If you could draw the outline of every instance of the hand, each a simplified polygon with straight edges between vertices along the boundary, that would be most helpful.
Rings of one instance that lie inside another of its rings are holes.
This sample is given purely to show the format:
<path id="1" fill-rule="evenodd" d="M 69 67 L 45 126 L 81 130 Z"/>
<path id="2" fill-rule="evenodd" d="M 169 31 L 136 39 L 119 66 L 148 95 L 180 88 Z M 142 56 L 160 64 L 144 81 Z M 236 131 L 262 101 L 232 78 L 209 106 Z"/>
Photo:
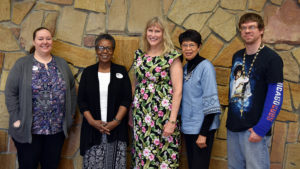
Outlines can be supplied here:
<path id="1" fill-rule="evenodd" d="M 250 142 L 256 143 L 261 141 L 263 137 L 260 136 L 256 134 L 254 130 L 252 129 L 254 128 L 252 128 L 248 129 L 249 133 L 250 131 L 251 133 L 248 140 Z"/>
<path id="2" fill-rule="evenodd" d="M 167 137 L 172 135 L 176 127 L 176 124 L 174 124 L 169 121 L 170 122 L 167 122 L 164 126 L 163 136 Z"/>
<path id="3" fill-rule="evenodd" d="M 207 147 L 206 140 L 206 136 L 200 135 L 199 135 L 196 141 L 197 146 L 201 149 Z"/>
<path id="4" fill-rule="evenodd" d="M 89 124 L 98 130 L 102 133 L 104 133 L 109 129 L 107 129 L 104 127 L 108 124 L 107 123 L 100 120 L 94 120 Z"/>
<path id="5" fill-rule="evenodd" d="M 105 128 L 104 131 L 105 134 L 110 135 L 110 131 L 111 131 L 120 124 L 116 121 L 114 120 L 112 121 L 111 121 L 107 123 L 106 124 L 104 127 Z"/>

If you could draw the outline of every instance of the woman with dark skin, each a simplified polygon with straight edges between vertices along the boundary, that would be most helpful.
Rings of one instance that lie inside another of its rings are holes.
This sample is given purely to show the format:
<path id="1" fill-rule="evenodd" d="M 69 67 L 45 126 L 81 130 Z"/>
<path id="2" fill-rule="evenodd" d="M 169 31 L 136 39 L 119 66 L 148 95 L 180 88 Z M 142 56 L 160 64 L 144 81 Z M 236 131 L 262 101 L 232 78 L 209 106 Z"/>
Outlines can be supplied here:
<path id="1" fill-rule="evenodd" d="M 78 103 L 80 111 L 83 115 L 83 120 L 81 129 L 80 146 L 80 153 L 83 157 L 83 168 L 104 169 L 126 169 L 126 152 L 128 135 L 127 124 L 128 120 L 127 111 L 131 103 L 132 98 L 131 85 L 129 77 L 124 66 L 115 64 L 111 61 L 112 59 L 115 47 L 115 40 L 110 34 L 100 34 L 95 41 L 95 49 L 99 62 L 86 68 L 81 77 L 78 93 Z"/>

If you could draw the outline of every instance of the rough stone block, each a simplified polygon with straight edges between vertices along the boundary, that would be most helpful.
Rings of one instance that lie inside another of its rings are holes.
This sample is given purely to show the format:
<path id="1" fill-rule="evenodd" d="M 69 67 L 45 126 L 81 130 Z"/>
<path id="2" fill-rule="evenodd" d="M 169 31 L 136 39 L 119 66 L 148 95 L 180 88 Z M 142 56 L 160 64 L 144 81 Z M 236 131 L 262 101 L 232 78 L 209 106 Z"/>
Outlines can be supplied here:
<path id="1" fill-rule="evenodd" d="M 0 74 L 1 76 L 3 66 L 4 58 L 5 54 L 1 52 L 0 53 Z"/>
<path id="2" fill-rule="evenodd" d="M 78 108 L 77 107 L 75 115 L 75 119 L 73 123 L 75 124 L 73 125 L 80 125 L 82 122 L 82 116 Z M 78 85 L 77 88 L 78 90 Z"/>
<path id="3" fill-rule="evenodd" d="M 105 1 L 106 0 L 87 0 L 89 1 L 85 0 L 75 0 L 74 7 L 74 8 L 85 9 L 90 11 L 101 12 L 105 13 L 106 12 Z"/>
<path id="4" fill-rule="evenodd" d="M 217 84 L 220 85 L 228 85 L 229 83 L 229 79 L 231 70 L 228 68 L 219 67 L 215 67 L 216 75 Z"/>
<path id="5" fill-rule="evenodd" d="M 10 20 L 10 4 L 11 6 L 10 0 L 1 0 L 0 3 L 0 21 L 3 21 Z"/>
<path id="6" fill-rule="evenodd" d="M 264 18 L 266 26 L 265 25 L 264 37 L 264 41 L 268 43 L 281 43 L 296 44 L 300 44 L 300 29 L 299 31 L 300 22 L 299 18 L 300 14 L 300 10 L 299 6 L 295 0 L 287 0 L 283 2 L 283 4 L 279 7 L 269 4 L 264 8 Z M 274 3 L 278 0 L 273 0 Z M 277 1 L 281 1 L 283 0 L 279 0 Z"/>
<path id="7" fill-rule="evenodd" d="M 21 29 L 17 27 L 14 27 L 10 28 L 10 29 L 17 40 L 18 39 L 19 39 Z"/>
<path id="8" fill-rule="evenodd" d="M 101 13 L 95 14 L 97 13 L 90 13 L 88 17 L 88 20 L 86 28 L 86 33 L 88 34 L 99 35 L 100 33 L 104 33 L 105 31 L 106 20 L 105 19 L 105 14 Z"/>
<path id="9" fill-rule="evenodd" d="M 95 42 L 96 36 L 92 35 L 88 35 L 84 37 L 84 46 L 87 47 L 95 47 Z"/>
<path id="10" fill-rule="evenodd" d="M 203 14 L 193 14 L 189 16 L 186 20 L 183 25 L 186 29 L 193 29 L 198 31 L 199 33 L 200 31 L 203 27 L 208 19 L 211 15 L 211 13 L 205 13 Z"/>
<path id="11" fill-rule="evenodd" d="M 69 133 L 69 135 L 67 139 L 65 140 L 62 151 L 61 156 L 66 157 L 73 157 L 78 150 L 79 149 L 80 137 L 80 133 L 81 125 L 73 125 Z"/>
<path id="12" fill-rule="evenodd" d="M 210 163 L 210 169 L 227 169 L 227 167 L 228 165 L 226 160 L 217 158 L 211 158 Z"/>
<path id="13" fill-rule="evenodd" d="M 227 67 L 231 67 L 233 54 L 237 52 L 239 50 L 244 48 L 244 45 L 242 41 L 237 37 L 233 39 L 230 44 L 223 49 L 221 53 L 213 62 L 214 65 L 217 66 Z"/>
<path id="14" fill-rule="evenodd" d="M 1 79 L 0 83 L 1 81 L 0 87 L 0 91 L 4 91 L 5 89 L 6 82 L 8 75 L 9 72 L 7 71 L 3 71 L 1 75 Z"/>
<path id="15" fill-rule="evenodd" d="M 59 56 L 63 58 L 67 61 L 71 63 L 75 66 L 84 67 L 86 67 L 95 63 L 96 63 L 96 57 L 95 50 L 93 49 L 88 49 L 75 46 L 65 43 L 61 41 L 54 40 L 53 45 L 52 53 L 57 56 Z"/>
<path id="16" fill-rule="evenodd" d="M 61 7 L 57 5 L 53 4 L 45 3 L 41 2 L 37 2 L 37 3 L 34 8 L 36 10 L 49 10 L 54 11 L 52 10 L 56 11 L 60 11 L 61 9 Z"/>
<path id="17" fill-rule="evenodd" d="M 214 9 L 218 2 L 218 0 L 209 0 L 211 1 L 203 0 L 177 0 L 172 8 L 169 13 L 168 18 L 175 22 L 177 24 L 181 25 L 183 22 L 187 17 L 188 16 L 193 13 L 200 13 L 212 11 Z M 184 9 L 189 9 L 187 10 L 182 10 Z"/>
<path id="18" fill-rule="evenodd" d="M 58 26 L 57 32 L 56 35 L 58 39 L 76 44 L 80 46 L 84 29 L 85 22 L 87 14 L 83 12 L 76 10 L 75 10 L 71 7 L 64 7 L 61 16 Z"/>
<path id="19" fill-rule="evenodd" d="M 26 51 L 29 51 L 32 46 L 33 39 L 32 38 L 32 37 L 34 30 L 42 25 L 43 17 L 44 14 L 43 11 L 34 11 L 30 13 L 29 14 L 26 18 L 22 23 L 21 26 L 20 43 L 23 48 L 25 48 Z"/>
<path id="20" fill-rule="evenodd" d="M 108 18 L 108 31 L 118 32 L 122 32 L 125 31 L 126 21 L 127 14 L 128 8 L 127 10 L 128 0 L 119 0 L 117 1 L 113 1 L 110 7 L 110 10 Z"/>
<path id="21" fill-rule="evenodd" d="M 22 57 L 27 55 L 25 54 L 27 53 L 21 52 L 18 52 L 14 53 L 7 53 L 5 54 L 4 65 L 4 69 L 9 70 L 12 68 L 16 61 L 17 60 Z"/>
<path id="22" fill-rule="evenodd" d="M 300 94 L 300 85 L 295 83 L 289 83 L 291 91 L 293 102 L 293 106 L 295 109 L 299 109 L 300 105 L 300 96 L 299 98 Z"/>
<path id="23" fill-rule="evenodd" d="M 287 138 L 287 142 L 291 143 L 296 142 L 297 142 L 299 130 L 299 122 L 295 123 L 290 122 L 289 125 Z"/>
<path id="24" fill-rule="evenodd" d="M 290 121 L 292 122 L 296 122 L 298 120 L 299 116 L 298 114 L 291 112 L 289 112 L 285 110 L 281 110 L 276 119 L 276 120 L 286 122 Z"/>
<path id="25" fill-rule="evenodd" d="M 204 26 L 200 32 L 202 40 L 202 42 L 206 40 L 206 38 L 210 35 L 211 31 L 209 27 L 208 26 Z"/>
<path id="26" fill-rule="evenodd" d="M 43 24 L 43 26 L 49 29 L 53 37 L 55 35 L 56 27 L 56 22 L 59 15 L 59 13 L 57 12 L 49 12 L 47 15 Z"/>
<path id="27" fill-rule="evenodd" d="M 260 12 L 263 8 L 265 4 L 266 0 L 249 0 L 248 3 L 248 9 L 250 9 Z"/>
<path id="28" fill-rule="evenodd" d="M 164 15 L 167 15 L 168 11 L 170 8 L 170 7 L 174 0 L 164 0 L 163 3 L 163 7 Z"/>
<path id="29" fill-rule="evenodd" d="M 73 0 L 46 0 L 46 2 L 50 2 L 64 5 L 71 5 L 73 2 Z"/>
<path id="30" fill-rule="evenodd" d="M 75 76 L 76 76 L 77 73 L 78 75 L 79 69 L 75 67 L 71 64 L 68 64 L 69 67 L 74 77 Z"/>
<path id="31" fill-rule="evenodd" d="M 299 64 L 300 62 L 300 47 L 296 48 L 292 51 L 293 56 L 295 57 Z"/>
<path id="32" fill-rule="evenodd" d="M 181 48 L 180 45 L 178 38 L 180 34 L 184 32 L 185 30 L 180 27 L 175 27 L 175 29 L 172 33 L 171 38 L 174 45 L 175 46 L 179 48 Z"/>
<path id="33" fill-rule="evenodd" d="M 274 164 L 270 164 L 270 169 L 282 169 L 282 164 L 281 163 L 277 164 L 279 163 L 272 163 Z"/>
<path id="34" fill-rule="evenodd" d="M 282 4 L 282 0 L 271 0 L 271 2 L 277 5 L 281 5 Z"/>
<path id="35" fill-rule="evenodd" d="M 212 152 L 211 156 L 212 154 L 212 157 L 225 158 L 227 158 L 227 142 L 228 141 L 224 140 L 215 139 L 213 145 Z"/>
<path id="36" fill-rule="evenodd" d="M 167 28 L 169 33 L 173 32 L 173 28 L 174 29 L 176 25 L 172 22 L 171 21 L 167 21 Z"/>
<path id="37" fill-rule="evenodd" d="M 286 158 L 285 169 L 296 169 L 300 168 L 300 158 L 299 154 L 300 150 L 300 143 L 296 143 L 298 144 L 288 144 L 287 147 L 287 154 Z"/>
<path id="38" fill-rule="evenodd" d="M 8 152 L 13 153 L 17 153 L 17 151 L 13 140 L 11 136 L 9 138 L 9 148 Z"/>
<path id="39" fill-rule="evenodd" d="M 6 169 L 15 169 L 16 167 L 15 163 L 16 159 L 16 154 L 0 154 L 0 160 L 1 168 Z"/>
<path id="40" fill-rule="evenodd" d="M 279 52 L 279 54 L 281 57 L 283 61 L 284 65 L 289 65 L 283 67 L 284 79 L 289 80 L 294 82 L 298 82 L 299 81 L 299 77 L 300 73 L 299 70 L 299 66 L 296 61 L 292 56 L 290 52 Z"/>
<path id="41" fill-rule="evenodd" d="M 73 161 L 74 161 L 74 163 L 75 169 L 82 169 L 83 163 L 83 158 L 80 154 L 79 152 L 77 153 L 76 154 L 76 155 Z"/>
<path id="42" fill-rule="evenodd" d="M 116 36 L 114 36 L 114 37 L 116 41 L 116 47 L 114 53 L 113 59 L 112 59 L 114 63 L 120 64 L 125 66 L 128 72 L 133 63 L 134 52 L 139 48 L 139 38 L 137 37 Z"/>
<path id="43" fill-rule="evenodd" d="M 5 51 L 13 51 L 18 50 L 20 49 L 18 44 L 11 30 L 3 25 L 0 25 L 0 50 Z"/>
<path id="44" fill-rule="evenodd" d="M 287 51 L 293 48 L 294 46 L 286 44 L 275 44 L 274 49 L 279 50 Z"/>
<path id="45" fill-rule="evenodd" d="M 218 86 L 218 90 L 219 100 L 221 105 L 228 105 L 229 101 L 228 103 L 228 97 L 229 89 L 228 87 L 230 86 Z"/>
<path id="46" fill-rule="evenodd" d="M 244 10 L 246 6 L 247 1 L 245 0 L 222 0 L 220 4 L 221 6 L 222 7 L 226 9 L 237 10 Z"/>
<path id="47" fill-rule="evenodd" d="M 236 34 L 236 25 L 235 16 L 227 12 L 221 8 L 218 8 L 214 15 L 210 18 L 209 23 L 209 27 L 215 32 L 222 37 L 225 41 L 229 42 Z"/>
<path id="48" fill-rule="evenodd" d="M 60 160 L 60 162 L 58 168 L 59 169 L 74 169 L 74 167 L 73 160 L 71 159 L 62 157 Z"/>
<path id="49" fill-rule="evenodd" d="M 9 119 L 9 115 L 5 104 L 5 98 L 4 93 L 0 93 L 0 128 L 4 129 L 8 129 L 9 124 L 8 123 Z"/>
<path id="50" fill-rule="evenodd" d="M 227 107 L 224 109 L 223 107 L 222 111 L 220 123 L 219 130 L 218 128 L 216 138 L 219 139 L 227 139 L 227 132 L 226 123 L 228 112 L 228 107 Z"/>
<path id="51" fill-rule="evenodd" d="M 7 151 L 8 141 L 8 136 L 7 131 L 3 130 L 0 130 L 0 152 L 6 152 Z"/>
<path id="52" fill-rule="evenodd" d="M 29 1 L 27 2 L 23 2 L 15 3 L 13 7 L 12 22 L 16 24 L 20 24 L 24 18 L 29 12 L 35 3 L 34 1 Z"/>
<path id="53" fill-rule="evenodd" d="M 292 111 L 291 98 L 291 94 L 289 88 L 289 82 L 285 81 L 284 82 L 284 88 L 283 95 L 284 93 L 283 97 L 283 101 L 282 106 L 281 108 L 289 111 Z"/>
<path id="54" fill-rule="evenodd" d="M 129 9 L 129 17 L 127 23 L 127 28 L 129 33 L 132 34 L 138 34 L 143 33 L 144 30 L 146 25 L 146 22 L 150 19 L 155 16 L 162 16 L 161 1 L 159 0 L 150 0 L 152 1 L 146 0 L 131 0 L 130 3 L 131 5 Z"/>
<path id="55" fill-rule="evenodd" d="M 214 35 L 210 35 L 207 40 L 202 46 L 200 50 L 200 55 L 205 58 L 211 61 L 214 59 L 222 48 L 224 44 L 223 42 Z"/>
<path id="56" fill-rule="evenodd" d="M 271 162 L 282 163 L 284 158 L 285 144 L 286 139 L 287 135 L 287 124 L 282 122 L 277 122 L 276 120 L 274 127 L 273 141 L 272 143 L 270 159 Z"/>

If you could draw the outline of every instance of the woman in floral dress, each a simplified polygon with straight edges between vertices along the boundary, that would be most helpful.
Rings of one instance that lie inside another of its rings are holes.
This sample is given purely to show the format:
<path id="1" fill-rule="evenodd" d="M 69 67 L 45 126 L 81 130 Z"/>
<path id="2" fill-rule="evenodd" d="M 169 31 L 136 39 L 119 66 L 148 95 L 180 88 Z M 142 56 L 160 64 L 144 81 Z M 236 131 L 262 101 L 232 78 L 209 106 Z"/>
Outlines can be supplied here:
<path id="1" fill-rule="evenodd" d="M 164 169 L 171 168 L 178 168 L 179 154 L 180 134 L 177 122 L 177 116 L 181 100 L 183 75 L 181 63 L 179 59 L 180 54 L 175 50 L 163 20 L 157 16 L 147 22 L 146 28 L 143 37 L 143 41 L 142 50 L 140 49 L 135 52 L 134 69 L 135 67 L 136 82 L 132 112 L 133 114 L 133 128 L 134 132 L 133 145 L 133 168 L 140 169 L 140 168 L 155 169 L 160 168 Z"/>

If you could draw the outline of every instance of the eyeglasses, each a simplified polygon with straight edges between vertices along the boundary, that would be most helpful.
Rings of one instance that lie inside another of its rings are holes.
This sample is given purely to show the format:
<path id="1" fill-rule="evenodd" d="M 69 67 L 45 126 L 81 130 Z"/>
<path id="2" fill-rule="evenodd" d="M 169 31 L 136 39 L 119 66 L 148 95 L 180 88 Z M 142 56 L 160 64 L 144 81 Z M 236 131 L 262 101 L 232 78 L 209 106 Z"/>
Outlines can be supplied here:
<path id="1" fill-rule="evenodd" d="M 191 44 L 182 44 L 181 47 L 184 48 L 189 48 L 187 47 L 193 48 L 197 47 L 197 45 L 193 43 L 189 43 Z"/>
<path id="2" fill-rule="evenodd" d="M 102 52 L 105 50 L 109 52 L 112 52 L 113 50 L 113 48 L 109 46 L 104 47 L 106 46 L 97 46 L 97 48 L 96 49 Z"/>
<path id="3" fill-rule="evenodd" d="M 249 26 L 248 27 L 246 26 L 242 26 L 240 27 L 240 31 L 246 31 L 247 29 L 251 31 L 255 30 L 257 27 L 258 26 L 253 25 Z"/>

